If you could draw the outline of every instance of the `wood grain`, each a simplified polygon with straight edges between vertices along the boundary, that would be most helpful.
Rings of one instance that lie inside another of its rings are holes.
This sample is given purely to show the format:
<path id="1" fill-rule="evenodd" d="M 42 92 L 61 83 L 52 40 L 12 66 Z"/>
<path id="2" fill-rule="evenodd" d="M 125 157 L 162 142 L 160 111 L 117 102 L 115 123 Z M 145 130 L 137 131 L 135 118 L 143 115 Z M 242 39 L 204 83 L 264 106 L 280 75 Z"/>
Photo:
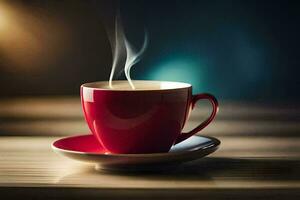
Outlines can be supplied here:
<path id="1" fill-rule="evenodd" d="M 299 172 L 300 163 L 298 159 L 300 157 L 299 144 L 300 140 L 295 141 L 278 139 L 269 140 L 269 145 L 265 147 L 258 143 L 256 139 L 250 138 L 237 138 L 233 141 L 227 141 L 231 139 L 224 137 L 222 148 L 207 159 L 201 159 L 183 166 L 171 172 L 161 172 L 158 174 L 138 174 L 138 176 L 129 176 L 121 174 L 114 174 L 107 172 L 98 173 L 94 170 L 92 165 L 88 165 L 67 159 L 53 152 L 50 147 L 52 141 L 56 140 L 56 137 L 1 137 L 0 144 L 1 159 L 0 164 L 0 185 L 19 186 L 32 186 L 38 184 L 44 185 L 63 186 L 97 187 L 124 188 L 172 188 L 191 187 L 195 188 L 212 187 L 224 188 L 231 187 L 282 187 L 295 186 L 300 187 Z M 270 151 L 272 143 L 275 151 Z M 286 148 L 291 150 L 282 152 L 281 150 Z M 235 152 L 240 151 L 240 155 Z M 255 147 L 249 147 L 249 144 Z"/>
<path id="2" fill-rule="evenodd" d="M 172 170 L 147 173 L 115 173 L 104 171 L 98 172 L 94 170 L 94 166 L 67 159 L 54 153 L 49 145 L 60 136 L 88 132 L 81 113 L 80 103 L 77 98 L 44 98 L 42 99 L 15 99 L 11 101 L 5 100 L 0 100 L 0 194 L 6 198 L 33 197 L 48 199 L 72 198 L 77 199 L 84 197 L 92 199 L 104 198 L 109 199 L 127 198 L 138 199 L 151 199 L 155 198 L 174 199 L 180 198 L 189 199 L 209 198 L 214 199 L 280 199 L 293 198 L 300 199 L 300 142 L 299 111 L 296 106 L 286 105 L 268 106 L 257 104 L 246 104 L 225 102 L 221 108 L 220 115 L 212 125 L 201 133 L 219 138 L 222 143 L 220 149 L 209 157 L 182 165 Z M 191 116 L 187 129 L 193 127 L 210 110 L 204 105 Z"/>

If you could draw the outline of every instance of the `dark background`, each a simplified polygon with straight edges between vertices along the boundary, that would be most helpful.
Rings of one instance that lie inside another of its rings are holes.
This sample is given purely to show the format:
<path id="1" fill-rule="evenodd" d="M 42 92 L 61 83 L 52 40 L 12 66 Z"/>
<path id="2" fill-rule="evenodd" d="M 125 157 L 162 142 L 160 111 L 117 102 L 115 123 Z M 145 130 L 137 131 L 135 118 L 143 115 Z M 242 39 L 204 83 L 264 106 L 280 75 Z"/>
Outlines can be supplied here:
<path id="1" fill-rule="evenodd" d="M 119 6 L 125 31 L 129 41 L 138 47 L 143 39 L 144 29 L 148 30 L 149 40 L 149 45 L 141 61 L 133 67 L 131 75 L 133 79 L 177 80 L 192 83 L 194 87 L 194 92 L 209 92 L 214 94 L 220 99 L 228 100 L 261 101 L 296 101 L 300 100 L 299 87 L 300 58 L 299 51 L 299 41 L 300 7 L 298 1 L 261 1 L 213 0 L 201 1 L 197 0 L 149 1 L 128 1 L 121 1 Z M 112 61 L 112 54 L 107 34 L 113 26 L 114 10 L 102 1 L 88 1 L 25 0 L 21 1 L 0 1 L 0 94 L 2 98 L 13 96 L 67 95 L 79 95 L 79 87 L 82 83 L 100 80 L 108 80 Z"/>

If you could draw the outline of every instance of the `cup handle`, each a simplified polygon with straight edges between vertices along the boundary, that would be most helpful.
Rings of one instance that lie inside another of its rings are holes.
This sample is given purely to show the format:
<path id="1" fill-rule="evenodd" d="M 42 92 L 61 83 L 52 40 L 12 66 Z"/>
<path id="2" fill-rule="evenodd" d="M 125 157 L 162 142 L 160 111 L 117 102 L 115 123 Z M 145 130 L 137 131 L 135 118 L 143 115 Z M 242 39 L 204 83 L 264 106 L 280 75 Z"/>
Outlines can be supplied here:
<path id="1" fill-rule="evenodd" d="M 197 133 L 206 127 L 215 117 L 218 111 L 218 102 L 216 98 L 212 95 L 210 94 L 204 93 L 202 94 L 197 94 L 192 96 L 191 108 L 194 109 L 195 105 L 198 100 L 206 99 L 210 101 L 211 104 L 213 109 L 209 117 L 203 122 L 195 128 L 190 131 L 186 133 L 181 133 L 178 137 L 175 142 L 175 144 L 179 143 L 185 140 L 193 135 Z"/>

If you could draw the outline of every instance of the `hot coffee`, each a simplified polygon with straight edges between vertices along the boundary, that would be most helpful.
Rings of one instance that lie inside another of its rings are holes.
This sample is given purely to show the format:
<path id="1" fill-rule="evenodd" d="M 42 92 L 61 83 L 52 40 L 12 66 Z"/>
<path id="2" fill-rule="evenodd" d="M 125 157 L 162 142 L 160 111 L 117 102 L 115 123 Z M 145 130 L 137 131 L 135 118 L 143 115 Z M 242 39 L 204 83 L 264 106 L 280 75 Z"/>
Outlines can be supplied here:
<path id="1" fill-rule="evenodd" d="M 133 83 L 136 89 L 132 89 L 126 81 L 112 81 L 113 88 L 110 88 L 108 82 L 102 82 L 86 83 L 81 86 L 81 97 L 82 105 L 86 121 L 91 131 L 105 149 L 110 153 L 132 154 L 135 153 L 153 153 L 168 152 L 172 145 L 180 142 L 188 138 L 206 127 L 214 118 L 218 109 L 218 105 L 217 101 L 212 95 L 206 94 L 202 94 L 192 95 L 192 85 L 185 83 L 157 81 L 134 81 Z M 190 132 L 186 133 L 181 132 L 190 113 L 196 102 L 201 99 L 206 99 L 211 102 L 213 109 L 210 117 Z"/>

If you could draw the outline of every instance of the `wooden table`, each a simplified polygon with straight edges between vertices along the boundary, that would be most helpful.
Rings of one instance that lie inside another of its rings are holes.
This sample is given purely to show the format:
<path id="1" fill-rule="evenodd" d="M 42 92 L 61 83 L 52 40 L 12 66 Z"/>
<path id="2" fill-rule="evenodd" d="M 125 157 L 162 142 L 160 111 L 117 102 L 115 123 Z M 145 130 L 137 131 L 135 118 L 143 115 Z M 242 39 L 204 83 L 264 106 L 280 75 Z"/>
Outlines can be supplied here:
<path id="1" fill-rule="evenodd" d="M 81 113 L 79 98 L 60 97 L 56 98 L 14 99 L 0 100 L 0 191 L 1 197 L 12 198 L 21 197 L 51 199 L 64 199 L 68 198 L 77 199 L 114 199 L 118 198 L 145 199 L 201 199 L 205 198 L 216 199 L 284 199 L 291 198 L 300 199 L 300 126 L 299 122 L 300 112 L 299 107 L 292 104 L 275 104 L 271 105 L 221 102 L 219 115 L 215 122 L 201 133 L 219 138 L 222 143 L 220 149 L 209 157 L 182 165 L 173 170 L 148 173 L 115 173 L 102 171 L 97 173 L 92 166 L 67 159 L 53 152 L 50 146 L 53 141 L 62 136 L 88 132 Z M 191 117 L 186 129 L 193 127 L 209 110 L 207 104 L 201 105 L 201 114 L 198 108 Z"/>

